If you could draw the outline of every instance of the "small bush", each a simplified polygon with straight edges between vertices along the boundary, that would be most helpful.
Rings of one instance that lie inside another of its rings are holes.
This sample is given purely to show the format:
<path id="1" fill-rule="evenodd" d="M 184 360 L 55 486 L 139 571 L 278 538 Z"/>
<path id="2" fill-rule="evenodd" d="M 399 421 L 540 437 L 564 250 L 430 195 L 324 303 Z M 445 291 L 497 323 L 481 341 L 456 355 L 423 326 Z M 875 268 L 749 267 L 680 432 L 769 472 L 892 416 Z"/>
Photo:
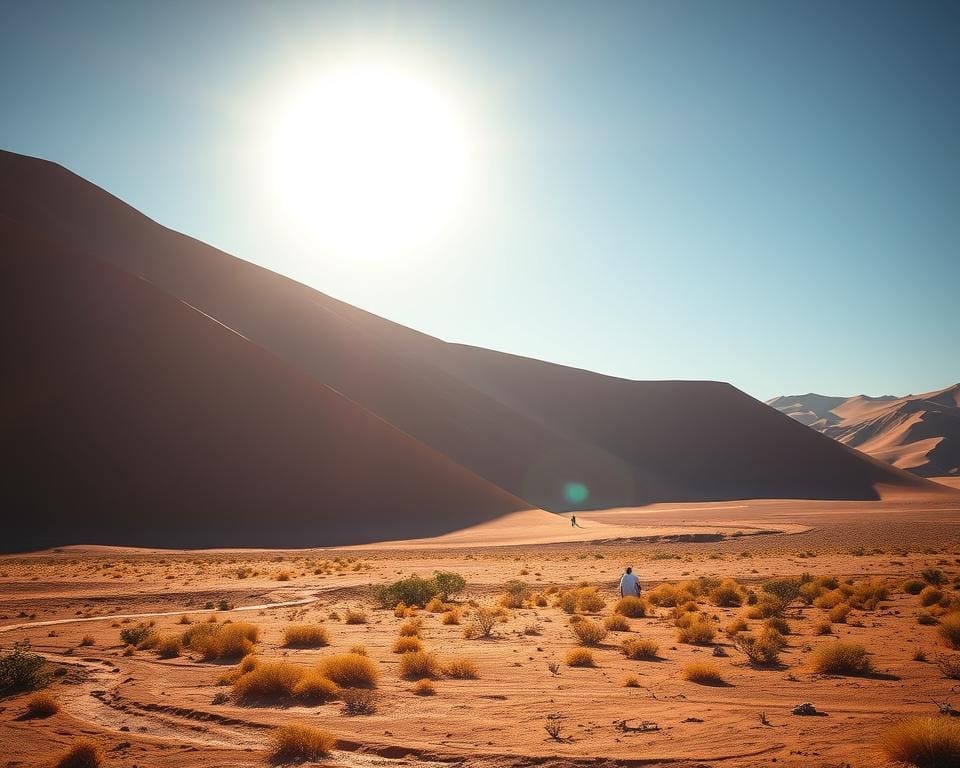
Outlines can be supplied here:
<path id="1" fill-rule="evenodd" d="M 379 677 L 379 671 L 375 663 L 368 657 L 353 653 L 345 653 L 331 656 L 323 659 L 320 665 L 320 673 L 343 688 L 375 688 Z"/>
<path id="2" fill-rule="evenodd" d="M 950 768 L 960 765 L 960 722 L 942 717 L 915 717 L 904 720 L 891 728 L 881 737 L 880 746 L 891 761 L 913 765 L 919 768 Z"/>
<path id="3" fill-rule="evenodd" d="M 937 587 L 931 585 L 924 588 L 919 594 L 921 606 L 928 607 L 940 603 L 943 599 L 943 592 Z"/>
<path id="4" fill-rule="evenodd" d="M 431 696 L 436 694 L 436 689 L 432 681 L 428 678 L 424 678 L 417 681 L 411 688 L 411 692 L 419 696 Z"/>
<path id="5" fill-rule="evenodd" d="M 721 685 L 725 682 L 719 669 L 716 665 L 708 662 L 694 662 L 684 666 L 681 673 L 683 679 L 696 683 L 704 685 Z"/>
<path id="6" fill-rule="evenodd" d="M 925 568 L 921 573 L 921 578 L 927 583 L 935 586 L 939 586 L 947 582 L 948 579 L 944 572 L 937 568 L 929 567 L 931 568 Z"/>
<path id="7" fill-rule="evenodd" d="M 433 580 L 436 585 L 437 595 L 442 601 L 447 601 L 459 594 L 466 588 L 466 580 L 459 573 L 438 571 L 433 575 Z"/>
<path id="8" fill-rule="evenodd" d="M 422 650 L 405 653 L 401 656 L 399 664 L 399 673 L 402 678 L 409 680 L 418 680 L 422 678 L 435 678 L 439 676 L 441 671 L 440 663 L 434 654 Z"/>
<path id="9" fill-rule="evenodd" d="M 418 618 L 411 618 L 404 622 L 399 629 L 399 635 L 402 637 L 419 637 L 422 629 L 422 620 Z"/>
<path id="10" fill-rule="evenodd" d="M 23 691 L 35 690 L 47 684 L 48 677 L 44 670 L 44 660 L 42 656 L 27 651 L 21 647 L 15 647 L 13 651 L 0 657 L 0 694 L 13 693 Z"/>
<path id="11" fill-rule="evenodd" d="M 714 639 L 716 632 L 714 625 L 709 619 L 703 618 L 698 619 L 678 628 L 677 635 L 678 642 L 689 644 L 710 644 Z"/>
<path id="12" fill-rule="evenodd" d="M 708 598 L 713 605 L 720 607 L 733 607 L 740 606 L 744 601 L 746 597 L 746 590 L 741 586 L 732 578 L 727 578 L 709 592 Z"/>
<path id="13" fill-rule="evenodd" d="M 306 672 L 303 668 L 288 662 L 276 661 L 274 662 L 258 662 L 248 671 L 237 676 L 233 685 L 233 694 L 238 700 L 245 701 L 260 699 L 285 699 L 293 696 L 295 688 Z"/>
<path id="14" fill-rule="evenodd" d="M 375 593 L 375 599 L 381 607 L 386 608 L 392 607 L 402 602 L 405 606 L 414 606 L 425 607 L 433 597 L 445 601 L 465 588 L 466 583 L 461 575 L 450 572 L 438 572 L 429 580 L 415 575 L 378 588 Z"/>
<path id="15" fill-rule="evenodd" d="M 504 587 L 505 591 L 499 600 L 500 605 L 509 608 L 521 608 L 531 597 L 531 591 L 529 587 L 525 582 L 518 580 L 509 580 Z"/>
<path id="16" fill-rule="evenodd" d="M 442 613 L 445 609 L 445 602 L 438 597 L 434 597 L 425 605 L 425 610 L 431 613 Z"/>
<path id="17" fill-rule="evenodd" d="M 596 646 L 605 638 L 608 632 L 606 628 L 601 624 L 585 619 L 570 625 L 580 644 L 586 646 Z"/>
<path id="18" fill-rule="evenodd" d="M 787 635 L 791 634 L 791 629 L 789 624 L 783 617 L 775 616 L 767 619 L 764 623 L 764 627 L 774 630 L 781 635 Z"/>
<path id="19" fill-rule="evenodd" d="M 285 628 L 283 646 L 290 647 L 311 648 L 328 646 L 330 641 L 327 629 L 319 624 L 294 624 Z"/>
<path id="20" fill-rule="evenodd" d="M 749 624 L 743 618 L 737 618 L 728 623 L 724 630 L 724 631 L 728 636 L 732 637 L 749 629 Z"/>
<path id="21" fill-rule="evenodd" d="M 865 647 L 857 643 L 839 640 L 818 646 L 811 654 L 810 659 L 811 664 L 815 671 L 824 674 L 855 675 L 860 674 L 869 674 L 872 670 L 872 665 Z"/>
<path id="22" fill-rule="evenodd" d="M 614 609 L 615 613 L 628 618 L 642 618 L 646 616 L 647 606 L 645 601 L 639 597 L 633 596 L 627 596 L 620 599 L 617 603 Z"/>
<path id="23" fill-rule="evenodd" d="M 193 651 L 198 652 L 206 660 L 237 658 L 250 654 L 259 638 L 259 628 L 255 625 L 243 622 L 218 624 L 210 623 L 193 625 L 181 635 L 183 645 Z"/>
<path id="24" fill-rule="evenodd" d="M 447 610 L 441 617 L 441 624 L 446 625 L 460 625 L 460 611 L 454 607 L 453 609 Z"/>
<path id="25" fill-rule="evenodd" d="M 659 648 L 659 644 L 655 640 L 644 638 L 631 638 L 622 642 L 621 649 L 622 653 L 628 658 L 634 660 L 647 660 L 656 659 Z"/>
<path id="26" fill-rule="evenodd" d="M 558 595 L 557 604 L 563 611 L 569 614 L 580 613 L 595 613 L 601 611 L 605 605 L 605 601 L 596 587 L 585 586 L 563 591 Z"/>
<path id="27" fill-rule="evenodd" d="M 100 768 L 104 760 L 103 755 L 98 745 L 90 739 L 81 737 L 74 740 L 73 744 L 61 755 L 55 764 L 55 768 Z"/>
<path id="28" fill-rule="evenodd" d="M 633 688 L 640 687 L 640 682 L 639 678 L 635 675 L 629 673 L 624 679 L 622 684 L 624 687 Z"/>
<path id="29" fill-rule="evenodd" d="M 310 670 L 303 673 L 300 678 L 294 685 L 291 692 L 295 698 L 312 703 L 323 703 L 336 699 L 340 691 L 339 686 L 322 675 L 316 670 Z"/>
<path id="30" fill-rule="evenodd" d="M 789 606 L 789 604 L 799 597 L 801 593 L 801 580 L 793 578 L 778 578 L 769 580 L 762 585 L 762 589 L 765 594 L 773 596 L 779 607 L 773 612 L 778 615 Z"/>
<path id="31" fill-rule="evenodd" d="M 155 629 L 144 623 L 140 623 L 134 626 L 121 629 L 120 634 L 120 638 L 123 643 L 142 649 L 156 644 L 157 639 Z"/>
<path id="32" fill-rule="evenodd" d="M 814 634 L 819 635 L 827 635 L 832 634 L 832 625 L 829 620 L 825 620 L 817 623 L 814 627 Z"/>
<path id="33" fill-rule="evenodd" d="M 786 644 L 783 636 L 772 627 L 767 627 L 756 635 L 746 633 L 738 634 L 733 641 L 736 648 L 745 653 L 752 663 L 762 666 L 770 666 L 776 664 L 779 660 L 779 654 Z"/>
<path id="34" fill-rule="evenodd" d="M 477 679 L 480 677 L 478 667 L 474 661 L 465 657 L 455 657 L 444 661 L 442 669 L 445 676 L 456 679 Z"/>
<path id="35" fill-rule="evenodd" d="M 592 667 L 596 666 L 593 654 L 587 648 L 579 647 L 570 650 L 566 655 L 564 660 L 567 665 L 571 667 Z"/>
<path id="36" fill-rule="evenodd" d="M 889 590 L 885 581 L 878 578 L 872 578 L 866 581 L 859 582 L 854 585 L 848 600 L 852 607 L 862 610 L 871 611 L 876 609 L 880 601 L 887 599 L 889 595 Z"/>
<path id="37" fill-rule="evenodd" d="M 403 654 L 413 652 L 423 651 L 423 645 L 421 641 L 418 637 L 404 636 L 399 636 L 394 642 L 391 649 L 393 653 Z"/>
<path id="38" fill-rule="evenodd" d="M 951 613 L 942 618 L 938 627 L 938 634 L 947 646 L 956 649 L 960 649 L 960 613 Z"/>
<path id="39" fill-rule="evenodd" d="M 182 643 L 180 635 L 166 635 L 159 638 L 155 649 L 158 656 L 163 659 L 175 658 L 180 655 L 182 648 Z"/>
<path id="40" fill-rule="evenodd" d="M 368 620 L 365 612 L 356 610 L 347 610 L 344 616 L 344 623 L 348 625 L 355 625 L 366 624 Z"/>
<path id="41" fill-rule="evenodd" d="M 362 688 L 349 688 L 341 691 L 340 696 L 343 702 L 343 710 L 345 714 L 352 715 L 366 715 L 373 714 L 376 710 L 376 695 L 374 691 Z"/>
<path id="42" fill-rule="evenodd" d="M 57 699 L 52 695 L 48 693 L 39 693 L 34 695 L 27 701 L 27 714 L 31 717 L 48 717 L 53 715 L 60 711 L 60 705 Z"/>
<path id="43" fill-rule="evenodd" d="M 851 610 L 850 606 L 845 603 L 839 603 L 828 610 L 828 617 L 831 623 L 845 623 Z"/>
<path id="44" fill-rule="evenodd" d="M 95 645 L 95 638 L 91 635 L 88 634 L 83 636 L 78 646 L 85 647 L 89 647 Z"/>
<path id="45" fill-rule="evenodd" d="M 603 625 L 608 631 L 625 632 L 630 631 L 630 626 L 628 620 L 622 615 L 618 614 L 614 614 L 604 619 Z"/>
<path id="46" fill-rule="evenodd" d="M 917 595 L 928 585 L 924 580 L 913 578 L 903 582 L 902 587 L 903 591 L 912 595 Z"/>
<path id="47" fill-rule="evenodd" d="M 271 752 L 274 759 L 280 761 L 313 760 L 328 756 L 336 745 L 336 738 L 328 732 L 308 725 L 295 723 L 285 725 L 275 729 L 270 735 L 272 746 Z"/>
<path id="48" fill-rule="evenodd" d="M 917 617 L 917 623 L 921 625 L 927 626 L 931 626 L 939 624 L 938 619 L 930 613 L 925 612 L 921 612 Z"/>
<path id="49" fill-rule="evenodd" d="M 939 655 L 935 660 L 936 665 L 943 676 L 948 679 L 960 680 L 960 656 Z"/>
<path id="50" fill-rule="evenodd" d="M 662 583 L 647 593 L 647 598 L 652 605 L 663 607 L 674 607 L 692 599 L 696 596 L 686 587 L 669 583 Z"/>
<path id="51" fill-rule="evenodd" d="M 464 636 L 469 639 L 474 638 L 489 638 L 493 636 L 495 627 L 498 620 L 498 614 L 488 608 L 482 607 L 475 612 L 473 620 L 464 630 Z"/>
<path id="52" fill-rule="evenodd" d="M 368 656 L 368 650 L 365 645 L 359 644 L 354 644 L 348 649 L 350 653 L 352 653 L 363 656 Z"/>

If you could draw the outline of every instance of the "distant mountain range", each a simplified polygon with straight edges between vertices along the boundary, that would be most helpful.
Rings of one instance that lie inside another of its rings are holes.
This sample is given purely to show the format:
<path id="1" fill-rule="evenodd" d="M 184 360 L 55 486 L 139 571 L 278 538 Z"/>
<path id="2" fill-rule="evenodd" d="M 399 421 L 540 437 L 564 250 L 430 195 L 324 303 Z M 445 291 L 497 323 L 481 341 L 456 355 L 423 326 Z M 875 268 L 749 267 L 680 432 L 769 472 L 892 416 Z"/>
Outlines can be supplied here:
<path id="1" fill-rule="evenodd" d="M 775 397 L 768 404 L 798 421 L 845 444 L 898 467 L 926 477 L 960 476 L 960 383 L 947 388 L 919 395 L 870 397 L 862 395 L 847 398 L 812 394 Z"/>
<path id="2" fill-rule="evenodd" d="M 809 430 L 726 383 L 706 381 L 632 381 L 479 348 L 452 344 L 393 323 L 157 224 L 105 191 L 53 163 L 0 151 L 0 345 L 4 358 L 0 503 L 7 516 L 0 551 L 83 543 L 186 547 L 239 546 L 319 546 L 435 536 L 532 508 L 556 512 L 675 502 L 760 498 L 876 499 L 888 491 L 946 493 L 936 485 Z"/>

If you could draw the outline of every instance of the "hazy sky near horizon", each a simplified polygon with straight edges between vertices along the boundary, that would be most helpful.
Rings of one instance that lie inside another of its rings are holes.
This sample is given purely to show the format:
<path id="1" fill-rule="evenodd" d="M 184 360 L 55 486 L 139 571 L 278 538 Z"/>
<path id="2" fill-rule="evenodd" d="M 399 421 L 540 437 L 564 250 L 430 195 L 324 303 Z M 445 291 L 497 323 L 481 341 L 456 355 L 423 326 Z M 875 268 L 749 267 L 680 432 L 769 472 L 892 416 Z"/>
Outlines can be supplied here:
<path id="1" fill-rule="evenodd" d="M 54 3 L 0 0 L 0 147 L 57 161 L 165 224 L 378 314 L 448 340 L 474 344 L 632 378 L 725 380 L 759 398 L 813 391 L 835 395 L 916 393 L 956 383 L 960 373 L 960 4 L 945 2 L 385 2 L 381 3 L 113 2 Z M 341 52 L 363 49 L 435 78 L 463 106 L 482 152 L 471 198 L 451 232 L 414 254 L 374 261 L 350 260 L 292 232 L 270 197 L 263 125 L 292 81 Z"/>

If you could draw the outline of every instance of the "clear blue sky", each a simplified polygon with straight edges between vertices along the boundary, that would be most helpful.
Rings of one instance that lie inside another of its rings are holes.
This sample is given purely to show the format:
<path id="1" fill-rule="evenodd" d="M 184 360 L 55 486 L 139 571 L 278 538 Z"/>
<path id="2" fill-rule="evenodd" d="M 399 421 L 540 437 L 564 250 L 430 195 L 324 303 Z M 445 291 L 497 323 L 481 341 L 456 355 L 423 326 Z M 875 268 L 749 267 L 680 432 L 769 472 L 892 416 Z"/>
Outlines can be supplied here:
<path id="1" fill-rule="evenodd" d="M 0 0 L 0 147 L 59 161 L 161 222 L 386 317 L 441 337 L 635 378 L 724 379 L 762 399 L 781 393 L 902 394 L 939 388 L 960 380 L 960 4 L 933 2 L 620 2 L 474 3 L 13 2 Z M 339 260 L 289 235 L 266 199 L 262 145 L 255 118 L 276 108 L 275 97 L 312 56 L 358 42 L 418 60 L 466 97 L 486 146 L 482 202 L 442 244 L 415 257 L 372 265 Z"/>

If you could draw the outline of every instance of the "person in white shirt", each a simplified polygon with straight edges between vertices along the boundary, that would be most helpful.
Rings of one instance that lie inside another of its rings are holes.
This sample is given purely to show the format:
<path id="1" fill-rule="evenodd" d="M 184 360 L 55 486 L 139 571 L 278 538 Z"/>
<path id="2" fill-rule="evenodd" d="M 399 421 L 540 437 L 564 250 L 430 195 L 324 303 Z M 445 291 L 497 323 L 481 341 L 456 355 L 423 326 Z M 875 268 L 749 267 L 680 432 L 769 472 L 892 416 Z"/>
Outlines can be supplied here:
<path id="1" fill-rule="evenodd" d="M 621 578 L 620 583 L 620 591 L 621 597 L 625 597 L 632 596 L 636 597 L 640 595 L 640 582 L 637 576 L 633 574 L 631 567 L 627 567 L 625 572 Z"/>

